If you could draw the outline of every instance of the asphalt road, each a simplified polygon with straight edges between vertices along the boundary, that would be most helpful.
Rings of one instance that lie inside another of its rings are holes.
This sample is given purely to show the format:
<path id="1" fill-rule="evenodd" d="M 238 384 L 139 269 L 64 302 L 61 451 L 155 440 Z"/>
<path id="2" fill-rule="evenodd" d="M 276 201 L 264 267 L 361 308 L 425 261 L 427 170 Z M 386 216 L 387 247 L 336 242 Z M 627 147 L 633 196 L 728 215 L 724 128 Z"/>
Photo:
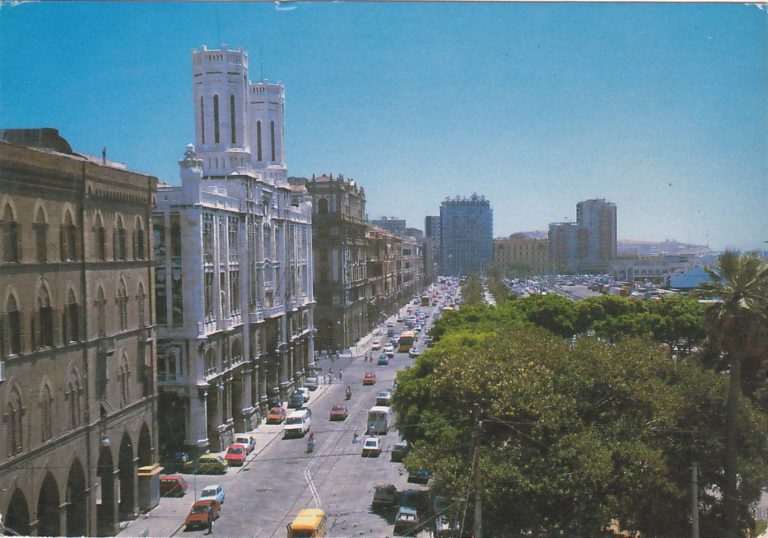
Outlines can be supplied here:
<path id="1" fill-rule="evenodd" d="M 404 353 L 396 353 L 387 367 L 365 362 L 362 358 L 337 360 L 333 366 L 335 372 L 343 368 L 343 379 L 312 393 L 307 406 L 312 412 L 311 432 L 315 433 L 316 449 L 311 455 L 306 453 L 307 439 L 284 439 L 280 435 L 239 469 L 232 469 L 222 477 L 189 477 L 190 487 L 195 479 L 198 492 L 206 484 L 219 483 L 225 486 L 226 498 L 219 520 L 214 524 L 213 534 L 229 536 L 285 536 L 286 527 L 301 508 L 320 507 L 329 515 L 330 536 L 387 536 L 392 534 L 396 509 L 372 512 L 371 503 L 375 486 L 379 482 L 392 483 L 400 490 L 425 491 L 425 486 L 409 484 L 402 463 L 390 462 L 389 450 L 400 438 L 393 428 L 382 438 L 382 453 L 379 457 L 361 458 L 362 441 L 365 437 L 367 410 L 375 404 L 377 392 L 392 387 L 397 371 L 414 362 Z M 346 403 L 350 414 L 345 421 L 330 422 L 330 408 L 337 403 Z M 374 386 L 362 386 L 362 376 L 367 371 L 374 371 L 378 377 Z M 259 432 L 280 426 L 262 426 L 254 433 L 259 447 Z M 353 392 L 351 400 L 345 402 L 345 389 L 349 383 Z M 354 432 L 360 433 L 361 443 L 352 444 Z M 178 535 L 202 534 L 206 531 L 182 531 Z"/>

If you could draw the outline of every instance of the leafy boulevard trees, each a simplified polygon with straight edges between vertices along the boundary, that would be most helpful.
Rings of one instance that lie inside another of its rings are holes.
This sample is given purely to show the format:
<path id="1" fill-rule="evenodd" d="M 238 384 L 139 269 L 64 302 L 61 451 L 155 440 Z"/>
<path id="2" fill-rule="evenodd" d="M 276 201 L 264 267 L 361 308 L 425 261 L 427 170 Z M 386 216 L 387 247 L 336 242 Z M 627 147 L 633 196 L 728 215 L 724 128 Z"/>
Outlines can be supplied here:
<path id="1" fill-rule="evenodd" d="M 475 445 L 483 482 L 483 525 L 487 535 L 535 535 L 596 536 L 614 520 L 622 529 L 641 532 L 643 536 L 682 536 L 691 534 L 690 465 L 698 463 L 698 491 L 702 536 L 741 536 L 753 523 L 748 507 L 759 498 L 761 482 L 768 472 L 767 420 L 760 394 L 764 391 L 765 369 L 760 387 L 752 386 L 752 398 L 732 398 L 727 374 L 690 351 L 699 346 L 730 356 L 731 382 L 736 355 L 751 363 L 765 364 L 765 331 L 755 315 L 747 326 L 744 311 L 737 315 L 742 329 L 722 320 L 736 310 L 722 286 L 709 325 L 704 324 L 705 309 L 694 299 L 675 297 L 651 302 L 604 296 L 575 303 L 553 295 L 499 302 L 496 308 L 462 305 L 461 310 L 445 313 L 430 333 L 439 343 L 398 376 L 398 390 L 394 403 L 403 435 L 416 446 L 406 460 L 408 469 L 428 468 L 435 478 L 435 488 L 454 501 L 450 510 L 462 521 L 472 520 L 472 465 Z M 723 471 L 727 440 L 733 451 L 728 453 L 738 464 L 738 486 L 728 490 L 733 475 Z M 723 494 L 727 490 L 738 518 L 729 530 Z M 734 281 L 732 271 L 722 271 L 719 285 Z M 728 342 L 734 334 L 743 335 L 742 344 Z M 765 306 L 757 299 L 752 310 L 765 312 Z M 722 338 L 706 339 L 719 326 Z M 668 342 L 677 358 L 658 344 Z M 726 418 L 729 422 L 732 440 L 725 435 Z"/>

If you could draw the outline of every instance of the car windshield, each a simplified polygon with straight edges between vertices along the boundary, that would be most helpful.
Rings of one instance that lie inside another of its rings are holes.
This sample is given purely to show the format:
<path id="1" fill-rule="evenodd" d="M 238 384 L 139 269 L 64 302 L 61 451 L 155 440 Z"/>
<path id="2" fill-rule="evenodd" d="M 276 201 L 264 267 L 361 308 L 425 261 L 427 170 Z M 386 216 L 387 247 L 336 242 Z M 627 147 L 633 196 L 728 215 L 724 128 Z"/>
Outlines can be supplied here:
<path id="1" fill-rule="evenodd" d="M 302 421 L 300 417 L 290 417 L 286 420 L 286 424 L 292 425 L 295 424 L 301 424 Z"/>
<path id="2" fill-rule="evenodd" d="M 332 411 L 343 411 L 345 410 L 344 406 L 340 405 L 337 405 L 332 408 Z"/>
<path id="3" fill-rule="evenodd" d="M 210 497 L 216 496 L 216 489 L 208 488 L 210 489 L 204 489 L 201 495 L 201 496 L 205 497 L 208 496 L 212 496 Z"/>
<path id="4" fill-rule="evenodd" d="M 231 454 L 241 454 L 243 453 L 243 449 L 238 447 L 231 447 L 228 452 Z"/>
<path id="5" fill-rule="evenodd" d="M 210 505 L 207 504 L 203 505 L 197 505 L 193 507 L 191 513 L 195 514 L 199 514 L 206 513 L 211 510 L 210 509 Z"/>
<path id="6" fill-rule="evenodd" d="M 368 447 L 375 447 L 377 444 L 378 443 L 374 440 L 370 440 L 365 442 L 365 446 Z"/>

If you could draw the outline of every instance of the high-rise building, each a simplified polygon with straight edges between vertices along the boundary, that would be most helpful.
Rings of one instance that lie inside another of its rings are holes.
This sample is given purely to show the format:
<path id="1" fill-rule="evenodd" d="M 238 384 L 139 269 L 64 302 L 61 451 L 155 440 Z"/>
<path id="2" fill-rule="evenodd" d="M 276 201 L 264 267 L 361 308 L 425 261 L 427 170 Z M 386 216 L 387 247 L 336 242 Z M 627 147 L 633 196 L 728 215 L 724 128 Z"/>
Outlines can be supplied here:
<path id="1" fill-rule="evenodd" d="M 283 145 L 283 85 L 248 81 L 248 55 L 241 50 L 209 50 L 204 47 L 193 53 L 195 119 L 197 148 L 189 146 L 180 164 L 181 186 L 162 185 L 158 190 L 158 202 L 153 219 L 156 259 L 156 292 L 158 352 L 158 381 L 162 406 L 161 443 L 166 450 L 183 448 L 195 453 L 224 450 L 237 432 L 252 430 L 265 415 L 269 404 L 284 400 L 314 365 L 313 278 L 311 215 L 311 201 L 304 187 L 287 182 Z"/>
<path id="2" fill-rule="evenodd" d="M 377 226 L 386 230 L 393 234 L 402 235 L 406 234 L 406 220 L 390 216 L 382 216 L 381 219 L 370 220 L 372 225 Z"/>
<path id="3" fill-rule="evenodd" d="M 558 271 L 602 272 L 608 271 L 611 260 L 616 259 L 617 230 L 616 205 L 602 199 L 592 199 L 577 203 L 577 223 L 564 222 L 549 224 L 549 258 L 552 269 Z"/>
<path id="4" fill-rule="evenodd" d="M 42 536 L 115 536 L 121 520 L 131 519 L 155 505 L 140 496 L 137 469 L 157 462 L 158 433 L 152 296 L 153 268 L 149 226 L 157 178 L 129 171 L 119 163 L 75 153 L 54 128 L 0 131 L 0 216 L 0 392 L 3 396 L 3 419 L 0 423 L 0 514 L 6 534 Z"/>
<path id="5" fill-rule="evenodd" d="M 483 274 L 493 259 L 493 226 L 492 211 L 489 201 L 483 196 L 473 195 L 468 198 L 458 197 L 452 200 L 448 199 L 442 202 L 440 210 L 440 274 L 447 276 L 465 276 L 471 273 Z"/>

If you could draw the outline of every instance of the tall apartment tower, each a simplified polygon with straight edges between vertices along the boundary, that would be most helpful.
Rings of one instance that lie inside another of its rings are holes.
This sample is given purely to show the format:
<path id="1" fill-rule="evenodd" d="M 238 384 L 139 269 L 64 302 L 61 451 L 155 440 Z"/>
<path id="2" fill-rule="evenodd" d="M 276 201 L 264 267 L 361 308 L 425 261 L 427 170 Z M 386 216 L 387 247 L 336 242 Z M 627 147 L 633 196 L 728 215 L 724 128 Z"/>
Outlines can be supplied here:
<path id="1" fill-rule="evenodd" d="M 440 274 L 447 276 L 465 276 L 471 273 L 483 274 L 493 259 L 492 211 L 489 201 L 483 196 L 473 195 L 468 198 L 458 197 L 452 200 L 447 198 L 441 205 L 440 212 Z"/>
<path id="2" fill-rule="evenodd" d="M 180 163 L 181 186 L 161 185 L 152 221 L 156 259 L 156 289 L 158 368 L 158 383 L 162 408 L 160 442 L 165 451 L 182 449 L 195 453 L 224 450 L 237 432 L 251 430 L 259 424 L 270 404 L 284 400 L 314 365 L 313 276 L 311 200 L 304 187 L 287 182 L 283 146 L 283 85 L 248 81 L 248 56 L 244 50 L 209 50 L 204 46 L 193 52 L 193 87 L 197 147 L 190 145 Z"/>
<path id="3" fill-rule="evenodd" d="M 565 222 L 551 223 L 549 227 L 549 261 L 553 271 L 571 271 L 597 273 L 607 271 L 611 260 L 616 257 L 617 241 L 617 228 L 616 205 L 603 199 L 590 199 L 577 203 L 577 223 Z"/>
<path id="4" fill-rule="evenodd" d="M 603 199 L 590 199 L 577 203 L 577 224 L 588 231 L 588 246 L 587 263 L 597 265 L 604 265 L 610 260 L 616 257 L 617 247 L 617 230 L 616 205 Z"/>

